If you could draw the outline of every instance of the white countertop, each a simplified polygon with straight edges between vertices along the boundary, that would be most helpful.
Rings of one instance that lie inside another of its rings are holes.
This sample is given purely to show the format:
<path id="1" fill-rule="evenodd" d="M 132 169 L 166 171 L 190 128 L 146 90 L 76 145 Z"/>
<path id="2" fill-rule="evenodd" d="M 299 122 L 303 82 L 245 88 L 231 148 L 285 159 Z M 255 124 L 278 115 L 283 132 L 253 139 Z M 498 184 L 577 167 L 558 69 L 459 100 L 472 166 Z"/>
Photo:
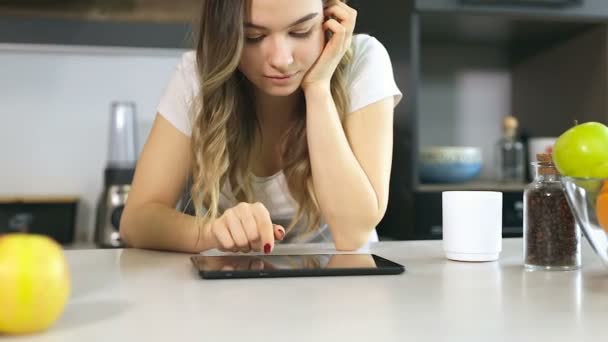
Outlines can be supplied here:
<path id="1" fill-rule="evenodd" d="M 525 272 L 522 266 L 522 239 L 504 239 L 501 261 L 486 263 L 464 263 L 444 260 L 440 241 L 381 242 L 371 247 L 371 251 L 406 265 L 407 271 L 403 275 L 343 277 L 212 280 L 201 280 L 189 261 L 189 255 L 131 249 L 119 250 L 66 250 L 73 277 L 73 291 L 66 312 L 53 328 L 43 334 L 20 337 L 0 337 L 1 342 L 110 341 L 372 341 L 604 341 L 608 333 L 608 272 L 584 241 L 583 270 L 570 272 Z M 327 252 L 328 245 L 278 246 L 276 252 Z"/>

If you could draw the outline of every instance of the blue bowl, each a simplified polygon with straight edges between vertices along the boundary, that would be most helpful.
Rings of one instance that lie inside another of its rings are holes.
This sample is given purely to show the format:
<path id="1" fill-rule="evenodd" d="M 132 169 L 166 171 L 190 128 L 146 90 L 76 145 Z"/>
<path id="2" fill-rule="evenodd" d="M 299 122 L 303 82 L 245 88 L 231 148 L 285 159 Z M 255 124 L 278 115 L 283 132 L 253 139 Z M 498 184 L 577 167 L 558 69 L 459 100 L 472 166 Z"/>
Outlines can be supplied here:
<path id="1" fill-rule="evenodd" d="M 460 183 L 473 180 L 478 177 L 481 172 L 483 163 L 481 149 L 474 147 L 440 146 L 438 147 L 425 147 L 421 149 L 419 156 L 419 178 L 422 183 Z"/>

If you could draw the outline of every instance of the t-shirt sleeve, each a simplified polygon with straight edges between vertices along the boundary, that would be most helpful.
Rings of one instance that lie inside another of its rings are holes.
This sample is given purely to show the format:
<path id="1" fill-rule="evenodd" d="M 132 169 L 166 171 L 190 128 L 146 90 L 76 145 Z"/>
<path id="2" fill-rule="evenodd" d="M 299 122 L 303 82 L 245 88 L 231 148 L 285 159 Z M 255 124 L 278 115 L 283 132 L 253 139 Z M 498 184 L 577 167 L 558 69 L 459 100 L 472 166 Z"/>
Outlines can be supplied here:
<path id="1" fill-rule="evenodd" d="M 157 108 L 157 112 L 172 124 L 178 130 L 188 136 L 191 136 L 192 130 L 192 119 L 191 108 L 196 91 L 197 85 L 197 79 L 195 57 L 194 52 L 188 52 L 183 54 L 181 60 L 176 67 L 165 90 L 160 99 Z"/>
<path id="2" fill-rule="evenodd" d="M 402 98 L 402 94 L 395 82 L 390 56 L 385 48 L 376 38 L 366 35 L 362 35 L 353 38 L 357 40 L 354 45 L 353 57 L 349 77 L 348 88 L 350 96 L 350 114 L 369 105 L 390 96 L 394 96 L 394 105 L 396 106 Z"/>

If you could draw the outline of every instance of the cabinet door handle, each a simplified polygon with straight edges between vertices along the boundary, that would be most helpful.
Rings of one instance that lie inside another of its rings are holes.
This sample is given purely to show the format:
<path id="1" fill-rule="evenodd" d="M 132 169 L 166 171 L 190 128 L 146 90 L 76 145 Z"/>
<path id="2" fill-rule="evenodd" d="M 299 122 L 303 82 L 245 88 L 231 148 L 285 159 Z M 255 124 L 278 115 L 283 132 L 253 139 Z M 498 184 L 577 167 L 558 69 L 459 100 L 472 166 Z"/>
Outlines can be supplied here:
<path id="1" fill-rule="evenodd" d="M 513 203 L 513 208 L 516 213 L 518 217 L 523 219 L 523 201 L 517 201 Z"/>

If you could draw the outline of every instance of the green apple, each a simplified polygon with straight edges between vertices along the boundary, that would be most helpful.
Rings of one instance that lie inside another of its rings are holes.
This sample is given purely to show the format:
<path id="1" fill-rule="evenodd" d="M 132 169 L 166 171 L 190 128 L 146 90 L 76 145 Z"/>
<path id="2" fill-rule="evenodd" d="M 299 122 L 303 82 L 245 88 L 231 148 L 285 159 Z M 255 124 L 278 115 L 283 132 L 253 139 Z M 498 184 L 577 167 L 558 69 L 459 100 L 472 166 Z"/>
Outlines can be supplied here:
<path id="1" fill-rule="evenodd" d="M 564 132 L 559 138 L 554 145 L 553 152 L 555 165 L 561 174 L 565 176 L 581 178 L 608 178 L 608 127 L 601 123 L 595 122 L 589 122 L 577 125 Z"/>
<path id="2" fill-rule="evenodd" d="M 595 167 L 592 171 L 593 176 L 591 177 L 600 178 L 608 178 L 608 161 L 605 162 Z"/>

